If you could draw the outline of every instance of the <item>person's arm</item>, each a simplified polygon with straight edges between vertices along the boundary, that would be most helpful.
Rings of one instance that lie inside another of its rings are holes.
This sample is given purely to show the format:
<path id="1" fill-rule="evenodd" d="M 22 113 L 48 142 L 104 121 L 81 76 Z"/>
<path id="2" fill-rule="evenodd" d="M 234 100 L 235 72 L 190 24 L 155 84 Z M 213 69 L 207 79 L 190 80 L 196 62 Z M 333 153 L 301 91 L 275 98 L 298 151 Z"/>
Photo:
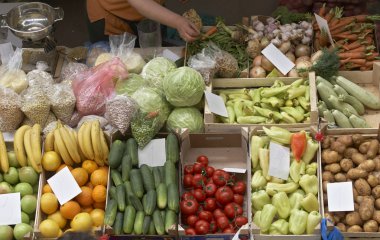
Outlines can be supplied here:
<path id="1" fill-rule="evenodd" d="M 127 0 L 139 13 L 148 18 L 158 22 L 164 25 L 177 29 L 181 37 L 186 41 L 194 41 L 199 36 L 199 32 L 193 23 L 188 20 L 182 16 L 177 14 L 162 6 L 156 2 L 152 0 Z"/>

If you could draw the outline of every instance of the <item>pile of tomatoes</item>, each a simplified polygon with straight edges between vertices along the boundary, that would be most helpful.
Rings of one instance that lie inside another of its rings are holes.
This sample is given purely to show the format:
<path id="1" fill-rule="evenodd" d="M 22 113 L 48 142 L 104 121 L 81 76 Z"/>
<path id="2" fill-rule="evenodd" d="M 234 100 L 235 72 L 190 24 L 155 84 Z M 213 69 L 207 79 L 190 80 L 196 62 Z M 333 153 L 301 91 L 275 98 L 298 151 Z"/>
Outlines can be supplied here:
<path id="1" fill-rule="evenodd" d="M 182 222 L 187 225 L 186 232 L 187 235 L 201 235 L 217 233 L 235 233 L 241 226 L 245 225 L 248 221 L 247 217 L 243 216 L 243 212 L 244 196 L 246 192 L 246 183 L 243 181 L 236 181 L 235 176 L 221 169 L 215 169 L 207 164 L 209 163 L 207 156 L 200 155 L 193 165 L 188 165 L 184 166 L 183 185 L 186 191 L 182 194 L 180 202 Z"/>

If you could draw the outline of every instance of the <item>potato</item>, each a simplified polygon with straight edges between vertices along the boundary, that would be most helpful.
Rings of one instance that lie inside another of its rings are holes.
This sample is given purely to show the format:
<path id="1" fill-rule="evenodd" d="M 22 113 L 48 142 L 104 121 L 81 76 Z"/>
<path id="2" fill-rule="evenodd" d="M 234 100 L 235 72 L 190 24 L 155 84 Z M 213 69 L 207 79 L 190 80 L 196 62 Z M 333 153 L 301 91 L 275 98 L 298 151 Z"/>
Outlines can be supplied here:
<path id="1" fill-rule="evenodd" d="M 323 190 L 326 194 L 327 190 L 327 185 L 328 181 L 324 181 L 323 180 L 322 185 Z"/>
<path id="2" fill-rule="evenodd" d="M 362 143 L 368 139 L 368 137 L 366 137 L 361 134 L 354 134 L 353 136 L 352 134 L 352 139 L 355 146 L 359 146 Z"/>
<path id="3" fill-rule="evenodd" d="M 358 212 L 359 210 L 360 205 L 359 204 L 355 202 L 354 205 L 354 211 Z"/>
<path id="4" fill-rule="evenodd" d="M 359 151 L 355 148 L 351 147 L 350 148 L 346 148 L 346 149 L 343 154 L 345 158 L 349 158 L 349 159 L 351 158 L 353 153 L 357 153 Z"/>
<path id="5" fill-rule="evenodd" d="M 372 197 L 374 196 L 361 196 L 359 195 L 353 200 L 360 204 L 366 199 L 374 202 L 376 200 Z"/>
<path id="6" fill-rule="evenodd" d="M 375 169 L 376 171 L 380 171 L 380 156 L 376 156 L 373 160 L 375 163 Z"/>
<path id="7" fill-rule="evenodd" d="M 371 173 L 372 174 L 368 175 L 367 180 L 368 184 L 373 188 L 377 186 L 379 184 L 379 180 L 378 177 L 375 176 Z"/>
<path id="8" fill-rule="evenodd" d="M 348 172 L 352 167 L 353 169 L 354 164 L 353 164 L 352 160 L 345 158 L 340 161 L 340 165 L 341 169 L 345 172 Z"/>
<path id="9" fill-rule="evenodd" d="M 379 198 L 375 200 L 375 205 L 376 209 L 380 210 L 380 198 Z"/>
<path id="10" fill-rule="evenodd" d="M 353 140 L 351 135 L 341 135 L 343 136 L 339 136 L 336 140 L 336 141 L 340 142 L 346 146 L 344 147 L 349 147 L 353 145 Z"/>
<path id="11" fill-rule="evenodd" d="M 372 189 L 372 196 L 376 199 L 380 198 L 380 185 L 377 186 Z"/>
<path id="12" fill-rule="evenodd" d="M 339 223 L 335 226 L 342 232 L 346 232 L 347 228 L 346 230 L 346 225 L 343 223 Z"/>
<path id="13" fill-rule="evenodd" d="M 336 175 L 335 173 L 334 179 L 335 177 L 335 182 L 346 182 L 347 180 L 346 175 L 343 173 L 337 173 Z"/>
<path id="14" fill-rule="evenodd" d="M 341 154 L 340 156 L 336 151 L 333 151 L 329 149 L 326 149 L 322 151 L 322 161 L 327 164 L 335 163 L 340 161 L 342 158 Z"/>
<path id="15" fill-rule="evenodd" d="M 347 232 L 363 232 L 363 231 L 362 227 L 358 225 L 356 225 L 349 227 L 347 230 Z"/>
<path id="16" fill-rule="evenodd" d="M 363 223 L 358 212 L 351 212 L 347 214 L 345 219 L 347 224 L 347 225 L 351 226 L 356 225 L 362 225 Z"/>
<path id="17" fill-rule="evenodd" d="M 366 172 L 366 171 L 362 169 L 353 168 L 351 169 L 347 172 L 347 178 L 353 180 L 355 180 L 361 178 L 366 178 L 368 176 L 368 172 Z"/>
<path id="18" fill-rule="evenodd" d="M 324 204 L 326 204 L 327 206 L 328 202 L 328 199 L 327 194 L 324 194 L 323 196 L 323 200 Z"/>
<path id="19" fill-rule="evenodd" d="M 374 219 L 379 225 L 380 223 L 380 211 L 379 210 L 375 210 L 377 211 L 374 211 L 374 213 L 372 217 L 373 221 Z"/>
<path id="20" fill-rule="evenodd" d="M 339 153 L 339 154 L 343 154 L 346 148 L 346 146 L 342 143 L 338 141 L 336 141 L 332 143 L 331 142 L 330 149 Z"/>
<path id="21" fill-rule="evenodd" d="M 374 208 L 374 201 L 373 199 L 369 197 L 365 197 L 361 203 L 360 202 L 359 213 L 361 220 L 365 221 L 371 219 L 373 215 L 375 209 Z"/>
<path id="22" fill-rule="evenodd" d="M 374 161 L 372 160 L 367 160 L 365 161 L 358 166 L 359 169 L 362 169 L 368 172 L 372 172 L 375 168 L 376 166 Z"/>
<path id="23" fill-rule="evenodd" d="M 322 148 L 325 149 L 330 148 L 331 143 L 335 141 L 333 137 L 327 136 L 323 139 L 322 146 Z"/>
<path id="24" fill-rule="evenodd" d="M 362 143 L 361 143 L 358 150 L 359 150 L 359 152 L 363 154 L 367 154 L 368 148 L 369 150 L 370 142 L 371 141 L 366 141 Z"/>
<path id="25" fill-rule="evenodd" d="M 371 195 L 371 188 L 367 182 L 367 181 L 362 178 L 355 180 L 354 186 L 360 196 L 367 196 Z"/>
<path id="26" fill-rule="evenodd" d="M 345 219 L 346 213 L 347 212 L 334 212 L 334 217 L 338 218 L 340 220 L 338 221 L 336 222 L 341 222 Z"/>
<path id="27" fill-rule="evenodd" d="M 363 228 L 364 232 L 377 232 L 378 230 L 378 226 L 379 228 L 377 221 L 373 220 L 368 220 L 368 221 L 364 223 Z"/>
<path id="28" fill-rule="evenodd" d="M 370 142 L 370 143 L 367 153 L 367 157 L 369 158 L 373 158 L 377 156 L 379 149 L 379 141 L 376 139 L 372 139 Z"/>
<path id="29" fill-rule="evenodd" d="M 356 200 L 359 195 L 356 189 L 354 187 L 353 190 L 353 195 L 355 202 Z"/>
<path id="30" fill-rule="evenodd" d="M 359 165 L 366 160 L 366 158 L 363 154 L 359 153 L 353 153 L 352 156 L 352 161 L 357 165 Z"/>
<path id="31" fill-rule="evenodd" d="M 329 171 L 324 171 L 322 174 L 322 179 L 323 181 L 334 182 L 334 178 L 335 179 L 333 174 Z"/>
<path id="32" fill-rule="evenodd" d="M 341 171 L 341 168 L 339 163 L 334 163 L 326 165 L 325 165 L 324 169 L 325 171 L 329 171 L 334 174 L 335 174 Z"/>

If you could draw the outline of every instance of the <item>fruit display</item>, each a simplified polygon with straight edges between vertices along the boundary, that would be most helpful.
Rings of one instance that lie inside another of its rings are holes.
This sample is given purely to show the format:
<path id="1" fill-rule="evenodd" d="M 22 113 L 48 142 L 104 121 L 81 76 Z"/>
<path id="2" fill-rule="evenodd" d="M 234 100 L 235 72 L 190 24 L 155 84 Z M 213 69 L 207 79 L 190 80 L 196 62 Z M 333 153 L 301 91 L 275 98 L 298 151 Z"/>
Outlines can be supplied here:
<path id="1" fill-rule="evenodd" d="M 232 174 L 220 169 L 216 169 L 210 165 L 207 156 L 199 155 L 194 164 L 184 166 L 184 173 L 182 183 L 185 190 L 182 192 L 180 204 L 182 223 L 185 223 L 185 231 L 186 235 L 200 235 L 224 233 L 229 234 L 235 233 L 239 228 L 248 223 L 248 218 L 243 206 L 245 201 L 246 189 L 246 182 L 239 180 Z"/>
<path id="2" fill-rule="evenodd" d="M 138 152 L 138 144 L 134 138 L 130 138 L 124 142 L 118 139 L 112 143 L 109 156 L 109 163 L 111 170 L 110 174 L 112 182 L 109 192 L 110 199 L 108 199 L 104 222 L 106 226 L 112 226 L 112 235 L 171 235 L 172 231 L 176 232 L 176 227 L 178 222 L 179 206 L 179 197 L 178 172 L 176 165 L 179 159 L 179 144 L 177 138 L 174 134 L 170 133 L 166 138 L 166 160 L 163 166 L 151 167 L 145 164 L 140 164 Z"/>
<path id="3" fill-rule="evenodd" d="M 292 235 L 313 234 L 321 219 L 321 215 L 319 212 L 319 205 L 318 194 L 319 184 L 317 174 L 317 164 L 315 156 L 320 144 L 316 142 L 304 131 L 296 132 L 292 133 L 288 130 L 276 127 L 269 129 L 263 127 L 265 134 L 264 136 L 253 135 L 250 142 L 253 173 L 251 183 L 252 193 L 251 198 L 254 229 L 259 228 L 260 232 L 256 234 L 283 235 L 294 234 Z M 291 162 L 289 168 L 289 175 L 287 180 L 280 179 L 269 175 L 269 168 L 271 160 L 269 146 L 273 142 L 290 147 L 290 153 Z"/>

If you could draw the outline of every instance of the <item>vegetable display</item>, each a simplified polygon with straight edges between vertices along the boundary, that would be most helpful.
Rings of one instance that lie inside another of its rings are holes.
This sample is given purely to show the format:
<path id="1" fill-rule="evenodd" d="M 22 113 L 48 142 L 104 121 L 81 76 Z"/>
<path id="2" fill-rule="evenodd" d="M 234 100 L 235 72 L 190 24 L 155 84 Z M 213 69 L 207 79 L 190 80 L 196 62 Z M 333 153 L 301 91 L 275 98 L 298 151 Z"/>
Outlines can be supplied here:
<path id="1" fill-rule="evenodd" d="M 180 203 L 182 222 L 186 225 L 185 229 L 186 235 L 202 235 L 220 233 L 224 233 L 228 234 L 236 232 L 242 226 L 248 223 L 248 219 L 244 213 L 243 207 L 246 190 L 246 181 L 237 181 L 233 175 L 221 169 L 216 169 L 209 165 L 208 157 L 203 155 L 199 155 L 194 164 L 184 166 L 184 173 L 182 181 L 185 190 L 182 194 Z"/>
<path id="2" fill-rule="evenodd" d="M 175 108 L 171 113 L 168 118 L 166 126 L 169 131 L 175 131 L 176 129 L 180 129 L 184 128 L 188 129 L 190 133 L 200 133 L 203 131 L 204 127 L 203 121 L 203 117 L 199 110 L 197 108 L 191 107 L 187 107 L 183 108 Z"/>
<path id="3" fill-rule="evenodd" d="M 139 235 L 163 235 L 168 234 L 171 229 L 175 230 L 178 222 L 179 202 L 178 178 L 176 164 L 179 159 L 179 144 L 177 138 L 173 134 L 169 134 L 166 139 L 166 161 L 164 166 L 155 167 L 151 167 L 145 164 L 140 164 L 136 139 L 130 138 L 125 142 L 118 140 L 114 141 L 110 149 L 109 162 L 111 169 L 110 175 L 112 180 L 112 184 L 109 190 L 110 198 L 106 210 L 104 223 L 113 228 L 113 234 L 118 235 L 128 234 Z"/>
<path id="4" fill-rule="evenodd" d="M 309 234 L 313 234 L 321 219 L 319 211 L 317 167 L 317 163 L 314 161 L 316 152 L 319 148 L 319 144 L 312 139 L 309 134 L 303 131 L 294 133 L 289 132 L 288 130 L 276 127 L 267 128 L 263 127 L 265 135 L 261 136 L 254 135 L 251 139 L 250 144 L 250 154 L 252 163 L 253 173 L 251 184 L 252 194 L 251 198 L 253 217 L 253 222 L 260 230 L 260 234 L 279 235 L 285 235 L 292 234 L 296 235 Z M 269 146 L 272 141 L 282 145 L 291 147 L 291 162 L 289 172 L 289 176 L 287 180 L 280 179 L 269 175 L 270 154 Z"/>

